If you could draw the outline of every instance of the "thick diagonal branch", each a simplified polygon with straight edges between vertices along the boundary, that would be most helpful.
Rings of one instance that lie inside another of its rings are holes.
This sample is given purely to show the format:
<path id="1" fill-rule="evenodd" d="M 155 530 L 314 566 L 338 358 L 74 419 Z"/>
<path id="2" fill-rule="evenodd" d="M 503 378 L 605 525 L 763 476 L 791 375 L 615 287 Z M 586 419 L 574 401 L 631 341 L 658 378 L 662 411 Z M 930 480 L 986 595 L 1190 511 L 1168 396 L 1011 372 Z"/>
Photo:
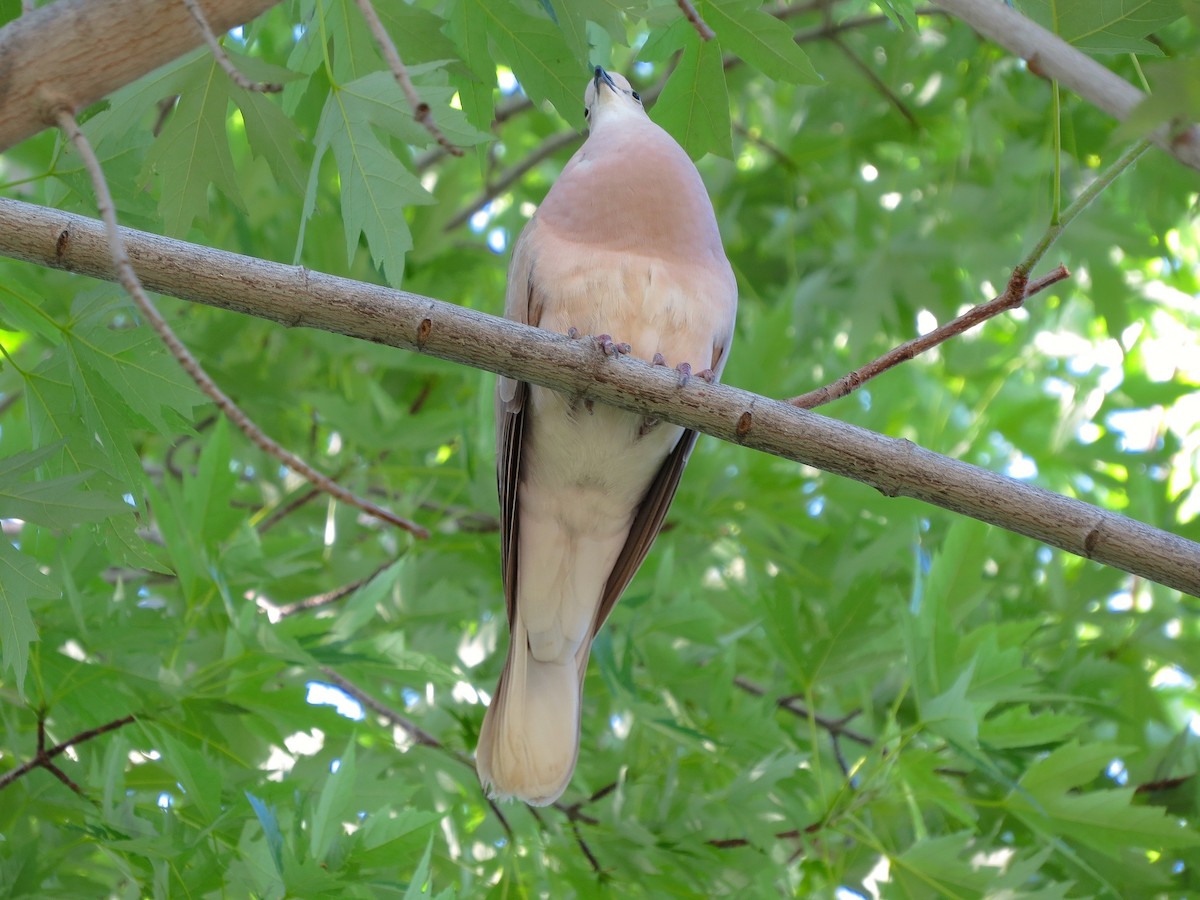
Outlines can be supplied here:
<path id="1" fill-rule="evenodd" d="M 1147 95 L 1104 66 L 999 0 L 935 0 L 935 4 L 968 24 L 979 33 L 1027 62 L 1031 71 L 1055 80 L 1098 108 L 1122 122 Z M 1153 142 L 1187 166 L 1200 170 L 1200 128 L 1192 125 L 1177 133 L 1162 128 L 1152 134 Z"/>
<path id="2" fill-rule="evenodd" d="M 149 289 L 294 326 L 313 327 L 418 352 L 542 385 L 568 394 L 635 411 L 872 485 L 887 496 L 908 496 L 1026 535 L 1071 552 L 1200 596 L 1200 545 L 1141 522 L 915 446 L 732 387 L 693 379 L 681 388 L 676 373 L 635 359 L 606 357 L 589 341 L 579 341 L 429 298 L 122 228 L 135 270 Z M 110 280 L 115 278 L 102 225 L 92 219 L 9 200 L 0 200 L 0 254 Z"/>

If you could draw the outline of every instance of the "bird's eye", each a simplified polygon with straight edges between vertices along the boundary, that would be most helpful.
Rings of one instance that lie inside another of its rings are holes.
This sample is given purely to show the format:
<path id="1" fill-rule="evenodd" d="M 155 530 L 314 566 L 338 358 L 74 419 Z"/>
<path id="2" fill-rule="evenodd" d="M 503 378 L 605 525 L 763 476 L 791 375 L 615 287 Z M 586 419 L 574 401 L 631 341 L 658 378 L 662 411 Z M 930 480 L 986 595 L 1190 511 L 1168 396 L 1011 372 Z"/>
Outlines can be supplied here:
<path id="1" fill-rule="evenodd" d="M 631 95 L 635 101 L 641 102 L 641 98 L 639 92 L 633 91 Z"/>
<path id="2" fill-rule="evenodd" d="M 590 117 L 590 110 L 589 108 L 585 106 L 584 113 L 585 120 L 586 119 Z"/>

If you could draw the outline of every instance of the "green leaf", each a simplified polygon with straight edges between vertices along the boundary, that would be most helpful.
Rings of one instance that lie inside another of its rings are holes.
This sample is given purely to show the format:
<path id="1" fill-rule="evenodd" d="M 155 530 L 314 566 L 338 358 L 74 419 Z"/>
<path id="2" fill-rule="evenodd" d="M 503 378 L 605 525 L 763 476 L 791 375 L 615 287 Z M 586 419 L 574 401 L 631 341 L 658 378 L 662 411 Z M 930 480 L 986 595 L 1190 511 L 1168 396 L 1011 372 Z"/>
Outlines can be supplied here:
<path id="1" fill-rule="evenodd" d="M 678 141 L 694 160 L 709 152 L 728 157 L 732 156 L 731 129 L 729 102 L 720 49 L 714 41 L 704 42 L 693 34 L 689 39 L 679 63 L 673 72 L 653 109 L 653 118 Z"/>
<path id="2" fill-rule="evenodd" d="M 1103 3 L 1095 3 L 1090 0 L 1017 0 L 1017 7 L 1032 19 L 1078 48 L 1097 53 L 1133 53 L 1161 55 L 1161 51 L 1152 43 L 1144 39 L 1148 34 L 1169 24 L 1182 16 L 1183 11 L 1179 0 L 1109 0 Z"/>
<path id="3" fill-rule="evenodd" d="M 341 834 L 343 820 L 352 808 L 356 781 L 355 748 L 356 741 L 352 736 L 339 758 L 336 771 L 329 774 L 320 793 L 311 823 L 310 856 L 314 861 L 325 861 L 336 838 Z"/>
<path id="4" fill-rule="evenodd" d="M 277 872 L 282 876 L 283 872 L 282 852 L 283 848 L 283 838 L 275 811 L 261 800 L 246 790 L 244 793 L 254 812 L 261 826 Z"/>
<path id="5" fill-rule="evenodd" d="M 535 102 L 550 101 L 565 120 L 574 125 L 582 124 L 583 97 L 589 73 L 588 61 L 573 54 L 568 46 L 560 29 L 547 18 L 531 16 L 507 0 L 464 0 L 475 5 L 475 13 L 486 21 L 488 32 L 501 54 L 503 60 L 509 64 L 525 92 Z"/>
<path id="6" fill-rule="evenodd" d="M 1001 749 L 1036 746 L 1061 742 L 1087 722 L 1087 717 L 1049 713 L 1032 714 L 1028 705 L 1021 705 L 1012 707 L 989 717 L 980 724 L 979 735 L 981 743 L 990 748 Z"/>
<path id="7" fill-rule="evenodd" d="M 417 898 L 431 896 L 433 889 L 430 874 L 430 865 L 433 842 L 433 835 L 431 834 L 427 842 L 426 848 L 404 894 L 404 900 L 417 900 Z"/>
<path id="8" fill-rule="evenodd" d="M 918 841 L 902 854 L 892 858 L 890 872 L 898 897 L 921 898 L 930 896 L 951 897 L 979 896 L 984 889 L 994 883 L 997 874 L 996 867 L 979 865 L 964 857 L 975 846 L 971 832 L 959 832 Z"/>
<path id="9" fill-rule="evenodd" d="M 733 52 L 771 78 L 798 84 L 819 84 L 821 80 L 805 53 L 793 39 L 793 31 L 785 22 L 763 10 L 755 0 L 708 0 L 701 8 L 702 16 L 715 32 L 722 48 Z"/>
<path id="10" fill-rule="evenodd" d="M 1104 771 L 1112 760 L 1127 752 L 1132 748 L 1103 743 L 1097 743 L 1081 746 L 1077 741 L 1071 741 L 1030 766 L 1020 780 L 1021 786 L 1033 796 L 1048 796 L 1087 784 L 1092 781 Z"/>
<path id="11" fill-rule="evenodd" d="M 194 220 L 208 214 L 208 188 L 214 185 L 231 201 L 240 208 L 244 207 L 226 134 L 226 119 L 230 98 L 228 77 L 210 56 L 200 56 L 192 65 L 197 71 L 182 74 L 196 83 L 182 93 L 164 128 L 147 155 L 142 178 L 148 181 L 152 174 L 159 184 L 159 210 L 166 232 L 173 236 L 186 236 Z"/>
<path id="12" fill-rule="evenodd" d="M 255 92 L 247 92 L 236 99 L 245 124 L 247 138 L 253 153 L 265 159 L 280 186 L 299 194 L 304 189 L 304 168 L 296 149 L 303 136 L 277 105 L 262 94 Z"/>
<path id="13" fill-rule="evenodd" d="M 1134 108 L 1118 130 L 1118 136 L 1127 139 L 1141 137 L 1166 122 L 1191 122 L 1200 117 L 1200 60 L 1184 59 L 1147 67 L 1147 77 L 1154 88 L 1153 93 L 1146 97 Z"/>
<path id="14" fill-rule="evenodd" d="M 321 117 L 316 136 L 317 154 L 313 164 L 314 179 L 324 151 L 332 149 L 341 179 L 341 202 L 347 257 L 353 259 L 360 235 L 365 235 L 374 260 L 394 285 L 402 282 L 404 255 L 413 246 L 404 211 L 408 205 L 431 203 L 433 199 L 417 180 L 380 141 L 373 128 L 380 109 L 376 99 L 376 92 L 393 90 L 388 79 L 377 72 L 363 81 L 350 84 L 346 90 L 331 93 Z"/>
<path id="15" fill-rule="evenodd" d="M 29 660 L 29 645 L 38 639 L 38 632 L 29 611 L 29 601 L 35 599 L 53 599 L 60 594 L 51 579 L 40 571 L 35 561 L 17 550 L 6 538 L 0 540 L 0 643 L 4 670 L 12 672 L 18 694 L 24 697 L 24 682 Z"/>
<path id="16" fill-rule="evenodd" d="M 131 508 L 119 499 L 99 493 L 81 490 L 87 478 L 87 472 L 38 482 L 24 483 L 9 482 L 0 471 L 0 518 L 18 518 L 53 528 L 64 528 L 83 523 L 101 521 L 114 515 L 128 512 Z M 12 460 L 0 460 L 1 466 Z M 16 459 L 30 455 L 21 453 Z"/>

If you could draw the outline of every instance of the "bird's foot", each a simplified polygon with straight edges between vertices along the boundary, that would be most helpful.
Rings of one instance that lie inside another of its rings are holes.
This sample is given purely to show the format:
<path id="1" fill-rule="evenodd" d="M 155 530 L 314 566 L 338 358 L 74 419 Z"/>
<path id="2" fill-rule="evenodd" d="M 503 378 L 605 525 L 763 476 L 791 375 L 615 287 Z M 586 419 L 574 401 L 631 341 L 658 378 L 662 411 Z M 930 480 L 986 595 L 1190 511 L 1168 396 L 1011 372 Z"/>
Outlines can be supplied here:
<path id="1" fill-rule="evenodd" d="M 697 372 L 693 372 L 691 365 L 685 361 L 674 367 L 679 376 L 679 386 L 684 387 L 694 375 L 709 384 L 716 382 L 716 374 L 711 367 Z M 668 363 L 662 352 L 656 352 L 651 361 L 652 365 L 666 367 Z"/>
<path id="2" fill-rule="evenodd" d="M 595 337 L 596 342 L 607 357 L 620 356 L 628 354 L 632 351 L 631 345 L 624 342 L 614 342 L 611 336 L 607 334 L 602 334 Z"/>

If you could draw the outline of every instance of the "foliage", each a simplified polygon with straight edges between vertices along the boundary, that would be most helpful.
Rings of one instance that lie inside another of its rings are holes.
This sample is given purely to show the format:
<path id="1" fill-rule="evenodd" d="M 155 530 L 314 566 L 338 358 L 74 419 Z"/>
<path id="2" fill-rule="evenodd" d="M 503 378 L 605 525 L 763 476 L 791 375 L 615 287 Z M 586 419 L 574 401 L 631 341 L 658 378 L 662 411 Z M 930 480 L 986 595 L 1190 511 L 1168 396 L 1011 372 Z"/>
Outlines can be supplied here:
<path id="1" fill-rule="evenodd" d="M 47 749 L 80 734 L 86 739 L 51 760 L 80 792 L 36 766 L 0 791 L 0 892 L 8 896 L 181 896 L 338 897 L 661 895 L 960 897 L 1180 896 L 1200 889 L 1196 600 L 966 519 L 713 440 L 701 440 L 658 546 L 598 640 L 587 682 L 580 767 L 560 808 L 489 807 L 468 760 L 500 663 L 503 638 L 489 375 L 324 333 L 295 330 L 162 298 L 162 311 L 210 373 L 277 440 L 435 533 L 421 543 L 312 492 L 228 425 L 152 337 L 117 287 L 0 260 L 0 641 L 0 776 L 35 758 L 43 718 Z M 900 0 L 800 4 L 778 19 L 748 0 L 705 0 L 696 7 L 719 37 L 705 45 L 671 2 L 437 0 L 378 6 L 439 126 L 467 155 L 444 156 L 413 116 L 350 0 L 296 0 L 223 40 L 248 76 L 287 82 L 281 98 L 244 93 L 201 51 L 174 62 L 90 109 L 85 119 L 126 225 L 500 311 L 507 247 L 570 153 L 554 153 L 495 196 L 479 193 L 550 138 L 578 127 L 588 62 L 624 70 L 648 96 L 669 73 L 654 115 L 701 160 L 743 294 L 728 382 L 780 398 L 817 386 L 997 290 L 1048 224 L 1059 179 L 1065 203 L 1123 150 L 1113 121 L 1068 95 L 1055 122 L 1050 85 L 960 24 Z M 1055 291 L 874 382 L 827 412 L 1200 540 L 1197 264 L 1196 175 L 1154 150 L 1116 181 L 1052 250 L 1075 274 Z M 1195 73 L 1196 33 L 1174 2 L 1088 4 L 1030 0 L 1018 5 L 1135 81 L 1152 55 Z M 78 158 L 48 131 L 0 160 L 6 195 L 93 215 L 96 203 Z M 288 615 L 282 607 L 362 580 L 380 573 L 336 602 Z M 395 716 L 415 721 L 432 740 L 414 740 Z M 337 683 L 382 703 L 364 711 Z"/>

